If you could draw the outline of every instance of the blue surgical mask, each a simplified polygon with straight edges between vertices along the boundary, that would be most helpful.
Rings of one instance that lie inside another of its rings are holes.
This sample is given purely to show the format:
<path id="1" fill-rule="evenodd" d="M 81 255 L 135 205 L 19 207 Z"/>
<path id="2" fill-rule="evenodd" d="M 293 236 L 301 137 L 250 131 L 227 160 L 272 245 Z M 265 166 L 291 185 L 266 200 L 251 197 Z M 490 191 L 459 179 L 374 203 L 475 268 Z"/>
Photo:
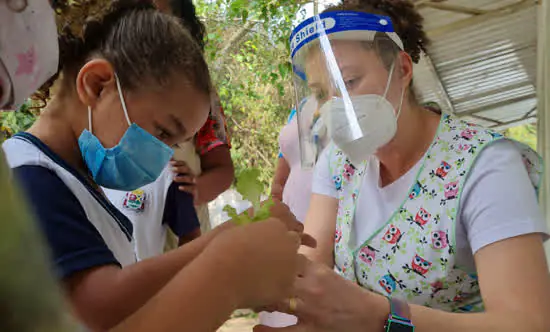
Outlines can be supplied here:
<path id="1" fill-rule="evenodd" d="M 85 129 L 80 136 L 78 141 L 82 156 L 95 182 L 100 186 L 111 189 L 129 191 L 134 190 L 155 181 L 160 175 L 173 155 L 173 149 L 134 123 L 130 121 L 118 77 L 115 76 L 118 92 L 126 119 L 129 127 L 117 145 L 112 148 L 106 149 L 92 132 L 92 110 L 88 106 L 89 130 Z"/>

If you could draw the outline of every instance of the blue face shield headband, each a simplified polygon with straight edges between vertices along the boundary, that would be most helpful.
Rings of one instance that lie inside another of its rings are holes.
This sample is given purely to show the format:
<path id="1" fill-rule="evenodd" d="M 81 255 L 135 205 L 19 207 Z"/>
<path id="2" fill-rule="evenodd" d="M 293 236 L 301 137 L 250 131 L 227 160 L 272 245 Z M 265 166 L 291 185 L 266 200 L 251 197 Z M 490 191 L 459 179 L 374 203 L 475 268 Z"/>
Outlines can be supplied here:
<path id="1" fill-rule="evenodd" d="M 129 191 L 134 190 L 155 181 L 160 175 L 173 155 L 173 150 L 167 145 L 134 123 L 131 123 L 118 77 L 115 76 L 117 88 L 124 113 L 129 127 L 117 145 L 107 150 L 93 133 L 91 108 L 88 106 L 89 130 L 85 129 L 80 136 L 78 141 L 82 156 L 95 182 L 100 186 L 111 189 Z"/>

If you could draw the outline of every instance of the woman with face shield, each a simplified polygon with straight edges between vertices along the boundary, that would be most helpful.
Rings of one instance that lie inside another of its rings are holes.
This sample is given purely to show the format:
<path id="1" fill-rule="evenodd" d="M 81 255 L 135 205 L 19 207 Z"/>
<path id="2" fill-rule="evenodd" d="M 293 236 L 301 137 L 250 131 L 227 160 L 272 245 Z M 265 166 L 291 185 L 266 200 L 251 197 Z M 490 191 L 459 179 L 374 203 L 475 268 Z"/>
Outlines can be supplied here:
<path id="1" fill-rule="evenodd" d="M 272 210 L 273 219 L 246 227 L 235 227 L 230 223 L 171 253 L 135 264 L 131 223 L 106 200 L 99 186 L 115 189 L 131 190 L 155 180 L 172 155 L 171 145 L 193 136 L 206 119 L 210 106 L 210 78 L 201 51 L 178 20 L 158 12 L 150 1 L 56 1 L 55 16 L 47 1 L 22 1 L 16 11 L 12 6 L 14 1 L 0 1 L 0 54 L 2 73 L 2 100 L 16 105 L 52 75 L 57 74 L 41 88 L 42 96 L 48 96 L 48 88 L 55 80 L 54 93 L 40 118 L 28 132 L 19 134 L 5 142 L 3 147 L 6 158 L 28 201 L 49 247 L 55 271 L 74 314 L 93 331 L 109 330 L 124 321 L 117 331 L 172 331 L 178 328 L 193 331 L 214 330 L 235 308 L 260 306 L 287 294 L 299 263 L 296 253 L 301 237 L 294 232 L 302 229 L 285 206 L 278 204 Z M 43 278 L 30 268 L 42 266 L 35 262 L 27 269 L 16 268 L 28 274 L 9 284 L 21 287 L 31 276 Z M 12 320 L 3 319 L 2 323 L 13 325 L 5 330 L 24 331 L 18 327 L 16 318 L 31 307 L 22 305 Z M 36 303 L 36 313 L 41 313 L 39 304 L 56 305 L 53 296 Z M 33 326 L 34 319 L 26 318 L 30 331 L 41 330 L 44 326 Z M 59 25 L 59 50 L 56 45 L 56 19 Z M 22 230 L 15 234 L 26 240 L 29 233 Z M 11 241 L 2 248 L 17 249 Z M 19 215 L 8 209 L 4 217 Z M 2 306 L 8 309 L 14 299 Z M 41 316 L 56 312 L 52 309 Z"/>
<path id="2" fill-rule="evenodd" d="M 310 207 L 306 220 L 306 231 L 317 238 L 318 248 L 304 251 L 310 260 L 304 272 L 297 278 L 293 297 L 277 307 L 298 316 L 298 325 L 279 331 L 386 331 L 391 332 L 418 331 L 548 331 L 550 327 L 550 281 L 543 248 L 548 233 L 537 203 L 538 186 L 541 175 L 540 159 L 534 151 L 497 133 L 420 106 L 412 91 L 413 63 L 417 61 L 427 42 L 421 19 L 410 1 L 363 0 L 347 1 L 298 26 L 290 37 L 297 96 L 316 95 L 332 141 L 316 163 Z M 304 164 L 311 165 L 312 161 L 303 153 Z M 258 327 L 256 331 L 272 331 L 265 327 Z"/>

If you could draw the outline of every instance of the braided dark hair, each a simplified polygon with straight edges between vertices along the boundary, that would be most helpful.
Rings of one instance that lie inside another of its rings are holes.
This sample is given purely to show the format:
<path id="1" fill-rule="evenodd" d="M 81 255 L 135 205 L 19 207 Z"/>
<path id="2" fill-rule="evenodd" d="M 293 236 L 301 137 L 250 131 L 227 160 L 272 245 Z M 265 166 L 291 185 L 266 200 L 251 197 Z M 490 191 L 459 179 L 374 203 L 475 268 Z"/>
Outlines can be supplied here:
<path id="1" fill-rule="evenodd" d="M 60 56 L 58 74 L 50 79 L 39 91 L 38 97 L 43 100 L 49 99 L 49 90 L 60 74 L 64 77 L 62 84 L 74 84 L 74 79 L 80 69 L 91 56 L 100 56 L 112 64 L 121 82 L 125 89 L 136 89 L 140 81 L 162 86 L 176 75 L 186 78 L 192 86 L 209 95 L 212 87 L 209 72 L 201 50 L 186 28 L 175 18 L 157 11 L 151 0 L 73 0 L 70 1 L 56 1 L 54 5 L 58 25 Z"/>
<path id="2" fill-rule="evenodd" d="M 325 11 L 348 10 L 366 12 L 379 15 L 390 16 L 395 30 L 403 42 L 405 52 L 409 54 L 414 63 L 418 63 L 422 52 L 426 53 L 426 49 L 429 44 L 429 40 L 423 28 L 423 18 L 415 8 L 414 4 L 408 0 L 344 0 L 338 5 L 330 7 Z"/>

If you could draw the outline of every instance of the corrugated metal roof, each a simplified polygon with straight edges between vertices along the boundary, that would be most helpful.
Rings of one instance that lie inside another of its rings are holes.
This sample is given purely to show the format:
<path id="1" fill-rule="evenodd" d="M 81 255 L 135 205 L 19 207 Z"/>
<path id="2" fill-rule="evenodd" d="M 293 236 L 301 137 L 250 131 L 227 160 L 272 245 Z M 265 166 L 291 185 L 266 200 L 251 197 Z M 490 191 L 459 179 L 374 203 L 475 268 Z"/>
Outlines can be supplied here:
<path id="1" fill-rule="evenodd" d="M 533 0 L 464 0 L 430 1 L 416 0 L 420 12 L 425 18 L 425 28 L 433 41 L 428 53 L 429 58 L 422 59 L 420 64 L 415 67 L 415 88 L 421 101 L 437 101 L 444 109 L 484 125 L 504 128 L 516 122 L 523 122 L 536 119 L 537 18 L 536 10 L 537 2 Z"/>

